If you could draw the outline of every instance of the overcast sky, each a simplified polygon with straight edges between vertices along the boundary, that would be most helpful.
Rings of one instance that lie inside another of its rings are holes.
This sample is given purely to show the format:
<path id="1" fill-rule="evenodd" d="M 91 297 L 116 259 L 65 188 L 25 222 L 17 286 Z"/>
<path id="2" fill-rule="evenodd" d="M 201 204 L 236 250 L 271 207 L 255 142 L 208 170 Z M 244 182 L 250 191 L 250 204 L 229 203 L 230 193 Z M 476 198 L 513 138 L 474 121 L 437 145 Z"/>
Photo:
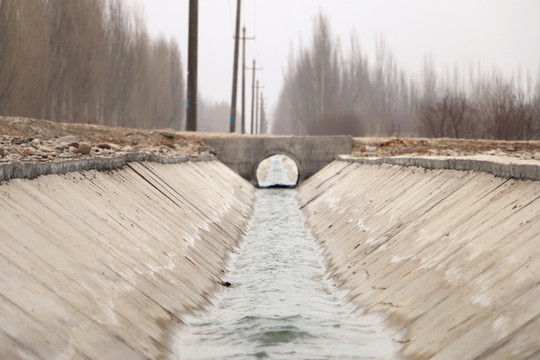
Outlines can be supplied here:
<path id="1" fill-rule="evenodd" d="M 254 56 L 264 68 L 260 75 L 270 108 L 277 102 L 285 68 L 291 47 L 297 48 L 301 38 L 306 44 L 310 37 L 313 17 L 321 10 L 328 16 L 333 31 L 345 47 L 352 31 L 356 32 L 365 52 L 373 57 L 375 34 L 384 33 L 388 47 L 394 55 L 399 65 L 410 73 L 418 72 L 426 54 L 431 53 L 437 68 L 442 72 L 455 66 L 466 67 L 480 62 L 485 69 L 497 68 L 509 74 L 517 72 L 521 68 L 523 72 L 529 71 L 537 78 L 540 68 L 540 0 L 243 0 L 243 17 L 242 24 L 246 25 L 248 36 L 256 35 L 256 41 L 247 41 L 247 60 L 249 66 Z M 199 91 L 205 98 L 216 101 L 230 101 L 231 94 L 234 23 L 236 0 L 200 0 L 199 5 Z M 176 38 L 180 44 L 184 66 L 186 68 L 189 0 L 130 0 L 139 4 L 145 11 L 150 32 Z"/>

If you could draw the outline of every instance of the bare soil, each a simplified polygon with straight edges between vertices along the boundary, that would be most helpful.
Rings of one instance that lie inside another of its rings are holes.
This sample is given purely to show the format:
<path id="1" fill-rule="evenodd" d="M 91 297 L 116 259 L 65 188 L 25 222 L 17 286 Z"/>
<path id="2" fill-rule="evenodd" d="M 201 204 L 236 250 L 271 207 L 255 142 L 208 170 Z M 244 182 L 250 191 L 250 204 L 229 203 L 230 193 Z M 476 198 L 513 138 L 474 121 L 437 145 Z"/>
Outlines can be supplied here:
<path id="1" fill-rule="evenodd" d="M 236 134 L 189 132 L 179 132 L 172 129 L 151 130 L 83 124 L 54 123 L 50 121 L 12 117 L 0 117 L 0 162 L 19 161 L 53 161 L 67 158 L 91 156 L 112 156 L 119 153 L 134 152 L 149 152 L 163 156 L 196 156 L 213 153 L 212 149 L 206 145 L 204 138 L 216 136 L 243 136 Z M 417 138 L 387 138 L 365 137 L 353 139 L 353 156 L 364 157 L 409 155 L 434 156 L 464 156 L 481 154 L 499 156 L 509 156 L 524 159 L 540 159 L 540 141 L 504 141 L 442 138 L 435 139 Z M 90 144 L 91 149 L 90 153 L 81 153 L 78 146 L 82 143 Z"/>
<path id="2" fill-rule="evenodd" d="M 67 158 L 91 156 L 113 156 L 120 153 L 135 152 L 148 152 L 164 156 L 197 156 L 201 154 L 210 153 L 211 149 L 207 147 L 199 133 L 177 132 L 172 129 L 152 130 L 82 124 L 55 123 L 50 121 L 11 117 L 0 117 L 0 162 L 19 161 L 42 161 L 61 160 Z M 90 145 L 90 153 L 81 152 L 83 143 Z"/>
<path id="3" fill-rule="evenodd" d="M 480 155 L 507 156 L 524 159 L 540 159 L 540 141 L 503 141 L 468 139 L 432 138 L 367 138 L 354 138 L 352 155 L 360 157 L 372 157 L 409 155 L 414 156 L 418 155 L 425 156 L 461 156 Z"/>
<path id="4" fill-rule="evenodd" d="M 99 143 L 108 142 L 120 145 L 165 145 L 173 143 L 180 145 L 198 145 L 202 139 L 195 133 L 183 133 L 177 132 L 171 129 L 155 130 L 139 129 L 120 127 L 114 127 L 99 125 L 64 123 L 57 123 L 45 120 L 40 120 L 23 118 L 5 117 L 0 117 L 0 135 L 5 135 L 21 137 L 28 137 L 39 138 L 43 140 L 55 140 L 61 137 L 71 135 L 78 137 L 83 141 L 88 141 L 94 143 Z M 174 138 L 166 135 L 174 134 Z"/>

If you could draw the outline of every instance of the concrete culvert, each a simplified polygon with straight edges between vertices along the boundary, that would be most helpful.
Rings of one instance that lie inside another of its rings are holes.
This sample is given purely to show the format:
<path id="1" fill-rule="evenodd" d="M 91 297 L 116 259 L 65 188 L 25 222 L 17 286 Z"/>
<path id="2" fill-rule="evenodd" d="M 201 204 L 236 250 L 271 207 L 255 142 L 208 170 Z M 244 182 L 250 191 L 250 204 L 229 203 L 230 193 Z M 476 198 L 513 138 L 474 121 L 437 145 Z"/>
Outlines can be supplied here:
<path id="1" fill-rule="evenodd" d="M 259 163 L 256 173 L 257 186 L 261 188 L 295 188 L 299 181 L 299 173 L 297 164 L 293 159 L 285 155 L 279 154 L 268 157 Z"/>

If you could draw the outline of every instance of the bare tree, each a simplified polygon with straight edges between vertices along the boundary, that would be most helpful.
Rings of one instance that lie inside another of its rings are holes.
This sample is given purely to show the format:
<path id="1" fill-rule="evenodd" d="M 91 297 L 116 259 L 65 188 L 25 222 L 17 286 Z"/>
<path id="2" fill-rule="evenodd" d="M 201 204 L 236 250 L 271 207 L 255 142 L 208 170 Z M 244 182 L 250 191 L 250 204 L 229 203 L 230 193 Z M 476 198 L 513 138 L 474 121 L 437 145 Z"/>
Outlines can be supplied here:
<path id="1" fill-rule="evenodd" d="M 183 77 L 180 50 L 177 43 L 171 40 L 168 47 L 169 53 L 168 63 L 169 65 L 169 80 L 171 101 L 172 101 L 167 127 L 178 129 L 184 129 L 183 122 L 185 111 L 184 112 L 185 100 L 184 81 Z"/>
<path id="2" fill-rule="evenodd" d="M 180 128 L 183 112 L 183 80 L 179 49 L 175 43 L 149 37 L 141 13 L 129 9 L 123 0 L 36 0 L 30 1 L 0 0 L 0 115 L 12 115 L 47 118 L 56 121 L 98 123 L 116 125 Z"/>
<path id="3" fill-rule="evenodd" d="M 367 58 L 363 53 L 356 34 L 352 33 L 350 41 L 350 58 L 342 60 L 342 87 L 341 92 L 343 101 L 344 111 L 351 113 L 360 118 L 368 118 L 370 115 L 371 91 L 372 87 L 369 69 L 369 64 Z"/>
<path id="4" fill-rule="evenodd" d="M 16 64 L 14 55 L 16 46 L 15 43 L 17 28 L 16 22 L 18 10 L 15 2 L 3 0 L 0 3 L 0 49 L 2 49 L 0 52 L 0 110 L 4 113 L 11 111 L 8 93 L 12 86 L 16 72 L 15 67 Z"/>
<path id="5" fill-rule="evenodd" d="M 333 38 L 328 19 L 320 12 L 313 20 L 313 30 L 311 46 L 300 50 L 297 56 L 291 55 L 277 111 L 277 115 L 274 125 L 274 132 L 290 132 L 298 134 L 307 134 L 310 125 L 331 114 L 337 112 L 340 90 L 341 73 L 339 61 L 340 52 L 338 42 Z"/>
<path id="6" fill-rule="evenodd" d="M 0 112 L 24 116 L 40 117 L 42 113 L 42 106 L 46 92 L 46 85 L 49 71 L 47 59 L 49 30 L 44 3 L 40 1 L 9 1 L 5 0 L 0 3 L 0 42 L 2 49 L 0 56 Z"/>

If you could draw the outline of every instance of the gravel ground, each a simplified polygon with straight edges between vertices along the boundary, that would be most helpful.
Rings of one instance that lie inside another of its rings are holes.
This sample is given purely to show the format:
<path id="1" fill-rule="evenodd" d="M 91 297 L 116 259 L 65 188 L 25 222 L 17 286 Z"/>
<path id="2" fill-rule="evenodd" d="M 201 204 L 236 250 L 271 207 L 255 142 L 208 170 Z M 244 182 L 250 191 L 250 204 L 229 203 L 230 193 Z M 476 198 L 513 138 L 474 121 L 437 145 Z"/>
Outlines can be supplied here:
<path id="1" fill-rule="evenodd" d="M 426 156 L 453 156 L 451 157 L 477 155 L 506 156 L 523 159 L 532 160 L 530 159 L 540 160 L 540 141 L 504 141 L 461 139 L 438 138 L 434 139 L 420 138 L 415 139 L 397 138 L 354 138 L 352 156 L 361 157 L 374 157 L 408 155 L 413 156 L 417 155 Z"/>
<path id="2" fill-rule="evenodd" d="M 82 124 L 55 123 L 50 121 L 9 117 L 0 118 L 0 164 L 13 161 L 28 162 L 61 161 L 67 159 L 90 157 L 106 157 L 119 155 L 132 152 L 145 152 L 166 157 L 196 156 L 209 154 L 211 150 L 197 134 L 177 132 L 171 129 L 155 130 L 150 130 Z"/>
<path id="3" fill-rule="evenodd" d="M 13 117 L 0 117 L 0 164 L 13 161 L 30 162 L 61 161 L 67 159 L 91 157 L 108 157 L 133 152 L 145 152 L 165 157 L 197 156 L 213 154 L 212 149 L 205 144 L 204 138 L 215 136 L 242 136 L 237 134 L 222 134 L 195 132 L 179 132 L 172 129 L 151 130 L 83 124 L 54 123 L 50 121 Z M 480 155 L 507 156 L 524 159 L 540 160 L 540 141 L 503 141 L 456 139 L 433 139 L 385 138 L 366 137 L 362 138 L 354 138 L 352 156 L 361 157 L 374 157 L 404 155 L 461 156 Z"/>

